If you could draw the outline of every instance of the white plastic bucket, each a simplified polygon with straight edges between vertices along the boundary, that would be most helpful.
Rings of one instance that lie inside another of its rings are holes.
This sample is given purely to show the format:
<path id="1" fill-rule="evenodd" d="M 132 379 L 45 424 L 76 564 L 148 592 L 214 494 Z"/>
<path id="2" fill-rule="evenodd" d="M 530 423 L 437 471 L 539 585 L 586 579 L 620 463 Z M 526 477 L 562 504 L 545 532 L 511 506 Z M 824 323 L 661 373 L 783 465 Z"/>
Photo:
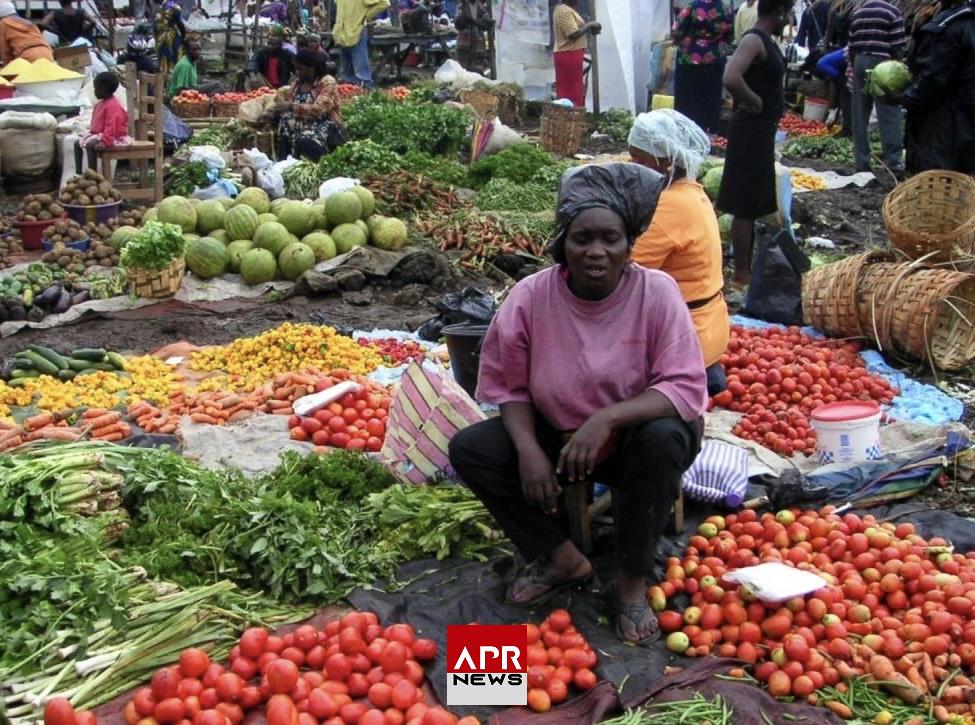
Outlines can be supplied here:
<path id="1" fill-rule="evenodd" d="M 852 401 L 831 403 L 819 407 L 812 411 L 810 418 L 813 427 L 817 434 L 817 456 L 820 463 L 858 463 L 881 458 L 883 454 L 880 446 L 879 425 L 881 414 L 879 406 L 874 401 Z"/>
<path id="2" fill-rule="evenodd" d="M 815 98 L 807 98 L 804 102 L 803 118 L 807 120 L 822 121 L 826 120 L 830 106 L 830 104 L 827 100 Z"/>

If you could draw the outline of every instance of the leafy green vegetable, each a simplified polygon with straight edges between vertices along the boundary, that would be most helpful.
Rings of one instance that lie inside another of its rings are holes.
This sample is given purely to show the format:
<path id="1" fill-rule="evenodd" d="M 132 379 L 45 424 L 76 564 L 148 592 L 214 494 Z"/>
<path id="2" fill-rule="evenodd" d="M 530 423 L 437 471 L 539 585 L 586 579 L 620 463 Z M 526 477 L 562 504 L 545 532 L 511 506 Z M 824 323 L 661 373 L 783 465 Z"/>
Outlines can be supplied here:
<path id="1" fill-rule="evenodd" d="M 402 155 L 402 166 L 405 170 L 432 178 L 436 181 L 449 186 L 467 188 L 471 185 L 467 166 L 455 160 L 438 157 L 419 151 L 412 151 Z"/>
<path id="2" fill-rule="evenodd" d="M 479 186 L 485 184 L 493 178 L 503 178 L 519 183 L 527 183 L 542 169 L 556 166 L 556 159 L 545 150 L 533 144 L 521 143 L 510 147 L 496 154 L 491 155 L 472 163 L 469 170 L 472 181 Z"/>
<path id="3" fill-rule="evenodd" d="M 163 269 L 185 253 L 185 241 L 180 227 L 172 224 L 150 221 L 133 238 L 122 250 L 120 260 L 123 267 L 128 268 Z"/>
<path id="4" fill-rule="evenodd" d="M 338 176 L 358 178 L 368 175 L 386 174 L 401 168 L 401 160 L 398 154 L 387 146 L 368 139 L 347 143 L 321 158 L 318 164 L 318 170 L 321 181 Z"/>
<path id="5" fill-rule="evenodd" d="M 395 101 L 380 93 L 374 93 L 357 99 L 343 110 L 347 128 L 353 139 L 374 139 L 382 145 L 402 154 L 412 151 L 421 151 L 437 155 L 455 154 L 466 142 L 469 124 L 467 115 L 457 110 L 411 98 L 405 102 Z"/>
<path id="6" fill-rule="evenodd" d="M 219 148 L 224 149 L 229 147 L 230 135 L 226 130 L 226 126 L 219 125 L 217 126 L 211 126 L 203 131 L 195 132 L 191 138 L 186 142 L 186 146 L 192 147 L 206 145 L 211 145 Z"/>
<path id="7" fill-rule="evenodd" d="M 190 196 L 195 189 L 210 186 L 208 165 L 202 161 L 192 161 L 167 168 L 164 183 L 164 192 L 168 195 Z"/>
<path id="8" fill-rule="evenodd" d="M 634 115 L 625 109 L 612 108 L 602 114 L 590 114 L 590 122 L 597 132 L 608 136 L 617 143 L 626 143 L 629 133 L 634 121 Z"/>
<path id="9" fill-rule="evenodd" d="M 519 183 L 503 177 L 493 178 L 475 195 L 475 203 L 477 207 L 487 210 L 509 210 L 531 212 L 539 212 L 554 209 L 556 204 L 556 194 L 545 186 L 533 182 Z"/>
<path id="10" fill-rule="evenodd" d="M 316 163 L 303 159 L 283 171 L 286 196 L 299 199 L 308 198 L 317 198 L 320 184 L 324 180 Z"/>

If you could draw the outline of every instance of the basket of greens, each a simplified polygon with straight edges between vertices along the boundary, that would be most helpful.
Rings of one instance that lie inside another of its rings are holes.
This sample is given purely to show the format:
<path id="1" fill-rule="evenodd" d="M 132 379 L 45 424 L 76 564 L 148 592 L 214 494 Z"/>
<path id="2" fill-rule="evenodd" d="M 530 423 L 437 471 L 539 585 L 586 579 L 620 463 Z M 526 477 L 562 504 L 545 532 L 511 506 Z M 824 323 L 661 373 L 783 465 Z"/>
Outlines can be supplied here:
<path id="1" fill-rule="evenodd" d="M 137 297 L 162 298 L 174 295 L 180 287 L 185 271 L 185 241 L 180 228 L 176 225 L 150 221 L 124 247 L 121 254 L 121 264 L 126 270 L 132 285 L 132 291 Z"/>

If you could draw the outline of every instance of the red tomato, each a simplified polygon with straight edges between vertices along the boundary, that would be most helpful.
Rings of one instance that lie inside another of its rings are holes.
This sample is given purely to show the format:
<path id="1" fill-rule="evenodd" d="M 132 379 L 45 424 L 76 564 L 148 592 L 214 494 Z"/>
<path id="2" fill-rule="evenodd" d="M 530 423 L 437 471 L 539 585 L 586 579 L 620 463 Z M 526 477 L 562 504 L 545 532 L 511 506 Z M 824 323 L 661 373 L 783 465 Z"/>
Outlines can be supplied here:
<path id="1" fill-rule="evenodd" d="M 225 672 L 218 677 L 215 686 L 216 691 L 222 702 L 235 703 L 243 686 L 241 678 L 235 672 Z"/>
<path id="2" fill-rule="evenodd" d="M 298 712 L 293 702 L 289 696 L 284 694 L 277 694 L 270 699 L 266 708 L 265 714 L 267 725 L 298 725 Z"/>
<path id="3" fill-rule="evenodd" d="M 209 655 L 204 651 L 197 648 L 190 648 L 183 651 L 180 656 L 180 671 L 183 677 L 198 678 L 202 677 L 211 663 Z"/>
<path id="4" fill-rule="evenodd" d="M 179 683 L 181 677 L 178 667 L 168 667 L 158 670 L 152 679 L 151 684 L 152 695 L 157 702 L 168 698 L 177 696 Z"/>
<path id="5" fill-rule="evenodd" d="M 437 654 L 437 643 L 430 639 L 423 638 L 415 640 L 412 647 L 413 656 L 420 662 L 424 662 L 434 660 Z"/>
<path id="6" fill-rule="evenodd" d="M 76 725 L 76 714 L 74 709 L 70 702 L 65 698 L 54 698 L 45 705 L 44 714 L 44 725 Z"/>
<path id="7" fill-rule="evenodd" d="M 284 694 L 292 692 L 298 680 L 299 673 L 297 665 L 291 660 L 282 657 L 275 660 L 268 665 L 266 674 L 271 693 L 274 694 Z"/>

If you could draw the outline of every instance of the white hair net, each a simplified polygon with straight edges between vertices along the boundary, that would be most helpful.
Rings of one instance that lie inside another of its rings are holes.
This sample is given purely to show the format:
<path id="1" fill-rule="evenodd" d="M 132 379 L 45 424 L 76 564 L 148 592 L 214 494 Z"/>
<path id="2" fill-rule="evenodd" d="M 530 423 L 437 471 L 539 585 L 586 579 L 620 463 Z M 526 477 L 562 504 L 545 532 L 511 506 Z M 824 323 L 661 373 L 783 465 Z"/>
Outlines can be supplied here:
<path id="1" fill-rule="evenodd" d="M 638 148 L 655 157 L 671 161 L 672 168 L 677 165 L 685 170 L 688 178 L 695 179 L 701 164 L 710 152 L 711 145 L 708 137 L 702 129 L 692 120 L 680 113 L 671 109 L 659 109 L 646 113 L 642 113 L 637 116 L 631 128 L 628 138 L 628 145 Z"/>
<path id="2" fill-rule="evenodd" d="M 0 18 L 9 16 L 16 15 L 16 10 L 14 4 L 8 0 L 0 0 Z"/>

